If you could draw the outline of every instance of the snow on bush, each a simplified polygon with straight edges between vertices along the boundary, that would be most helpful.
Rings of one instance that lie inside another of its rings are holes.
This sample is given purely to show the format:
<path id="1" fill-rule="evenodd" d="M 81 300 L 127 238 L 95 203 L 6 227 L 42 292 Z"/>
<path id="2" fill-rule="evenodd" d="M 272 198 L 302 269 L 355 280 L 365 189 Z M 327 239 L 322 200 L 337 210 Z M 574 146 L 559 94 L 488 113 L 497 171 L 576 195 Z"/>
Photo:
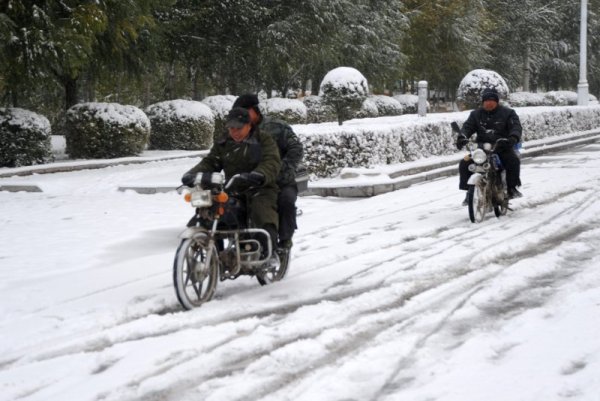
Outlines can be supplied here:
<path id="1" fill-rule="evenodd" d="M 285 120 L 288 124 L 303 124 L 307 122 L 307 109 L 303 102 L 297 99 L 277 98 L 270 98 L 260 102 L 259 107 L 262 114 L 277 119 Z"/>
<path id="2" fill-rule="evenodd" d="M 403 114 L 404 109 L 402 105 L 399 101 L 392 97 L 383 95 L 374 95 L 369 98 L 376 103 L 377 108 L 379 116 L 395 116 Z"/>
<path id="3" fill-rule="evenodd" d="M 36 164 L 42 164 L 52 160 L 51 141 L 51 127 L 47 118 L 37 113 L 19 108 L 0 108 L 0 167 L 13 167 L 26 166 Z"/>
<path id="4" fill-rule="evenodd" d="M 136 155 L 143 151 L 150 134 L 150 121 L 144 112 L 138 108 L 133 106 L 114 103 L 81 103 L 72 107 L 67 111 L 66 130 L 66 150 L 71 158 L 111 158 Z"/>
<path id="5" fill-rule="evenodd" d="M 351 67 L 338 67 L 328 72 L 321 82 L 320 87 L 319 95 L 323 97 L 324 103 L 333 107 L 336 113 L 339 126 L 352 115 L 352 111 L 360 109 L 364 100 L 368 95 L 368 84 L 366 78 L 357 70 Z"/>
<path id="6" fill-rule="evenodd" d="M 468 116 L 469 112 L 459 113 L 437 113 L 434 117 L 420 118 L 414 115 L 405 115 L 397 117 L 382 117 L 375 119 L 351 121 L 343 127 L 329 123 L 317 125 L 297 125 L 293 127 L 304 146 L 304 160 L 312 176 L 323 177 L 335 176 L 344 167 L 368 167 L 376 165 L 394 164 L 429 157 L 456 153 L 455 142 L 456 134 L 451 130 L 450 123 L 455 121 L 462 125 Z M 524 108 L 517 111 L 523 127 L 523 141 L 527 147 L 526 141 L 600 128 L 600 106 L 576 107 L 562 107 Z"/>
<path id="7" fill-rule="evenodd" d="M 214 117 L 214 132 L 213 136 L 214 140 L 221 136 L 225 131 L 225 123 L 226 117 L 228 113 L 231 109 L 235 100 L 237 99 L 237 96 L 231 95 L 217 95 L 213 96 L 209 96 L 201 100 L 205 104 L 213 111 Z"/>
<path id="8" fill-rule="evenodd" d="M 149 144 L 149 149 L 168 150 L 201 150 L 210 148 L 213 142 L 214 124 L 214 115 L 210 107 L 201 102 L 188 100 L 171 100 L 157 103 L 147 107 L 146 111 L 151 123 L 151 132 Z"/>
<path id="9" fill-rule="evenodd" d="M 324 104 L 322 97 L 314 95 L 310 95 L 303 98 L 302 100 L 307 109 L 307 123 L 316 123 L 325 122 L 336 121 L 336 116 L 335 111 L 332 106 Z"/>
<path id="10" fill-rule="evenodd" d="M 484 89 L 489 88 L 495 88 L 499 95 L 501 101 L 506 100 L 509 92 L 508 86 L 503 78 L 497 73 L 491 70 L 477 69 L 468 73 L 461 82 L 457 91 L 457 102 L 465 109 L 473 109 L 478 107 L 481 103 L 481 94 Z"/>

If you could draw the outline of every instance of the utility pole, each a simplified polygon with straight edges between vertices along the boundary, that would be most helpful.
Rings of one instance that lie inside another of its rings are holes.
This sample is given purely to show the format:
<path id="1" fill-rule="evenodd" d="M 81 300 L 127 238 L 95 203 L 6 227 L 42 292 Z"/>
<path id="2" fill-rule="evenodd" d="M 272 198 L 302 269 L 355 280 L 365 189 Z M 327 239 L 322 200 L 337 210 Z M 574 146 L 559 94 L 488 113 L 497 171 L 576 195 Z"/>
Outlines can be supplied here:
<path id="1" fill-rule="evenodd" d="M 577 93 L 578 95 L 577 105 L 588 105 L 589 97 L 587 77 L 587 0 L 581 0 L 581 11 L 580 34 L 580 74 Z"/>

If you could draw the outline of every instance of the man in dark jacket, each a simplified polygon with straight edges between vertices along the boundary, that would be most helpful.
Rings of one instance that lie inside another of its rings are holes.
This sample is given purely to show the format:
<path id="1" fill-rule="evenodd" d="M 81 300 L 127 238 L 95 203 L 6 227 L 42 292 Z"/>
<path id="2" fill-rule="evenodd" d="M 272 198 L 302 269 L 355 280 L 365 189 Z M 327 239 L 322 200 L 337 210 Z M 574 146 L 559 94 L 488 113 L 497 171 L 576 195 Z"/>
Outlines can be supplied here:
<path id="1" fill-rule="evenodd" d="M 291 248 L 294 231 L 297 227 L 296 218 L 296 203 L 298 192 L 298 188 L 296 184 L 296 170 L 303 156 L 303 146 L 290 126 L 283 121 L 269 118 L 262 115 L 260 110 L 258 97 L 254 94 L 245 94 L 238 97 L 232 107 L 242 107 L 248 110 L 253 125 L 259 127 L 260 131 L 269 134 L 277 144 L 282 164 L 276 181 L 280 190 L 278 198 L 279 226 L 279 248 L 287 250 Z"/>
<path id="2" fill-rule="evenodd" d="M 486 88 L 482 93 L 482 107 L 472 111 L 463 126 L 455 144 L 460 151 L 468 142 L 468 138 L 475 134 L 477 143 L 481 144 L 487 142 L 496 145 L 496 152 L 499 156 L 505 168 L 509 199 L 521 197 L 522 195 L 516 188 L 521 185 L 520 178 L 520 160 L 513 147 L 521 140 L 522 130 L 519 118 L 513 109 L 500 105 L 498 92 L 493 88 Z M 462 159 L 459 165 L 459 172 L 460 176 L 459 189 L 468 190 L 467 182 L 472 173 L 467 168 L 473 162 Z"/>
<path id="3" fill-rule="evenodd" d="M 231 110 L 227 117 L 226 126 L 229 132 L 214 144 L 207 155 L 195 166 L 183 175 L 182 183 L 187 186 L 193 186 L 198 173 L 208 173 L 224 171 L 227 180 L 236 174 L 241 174 L 241 178 L 246 181 L 252 193 L 249 197 L 249 206 L 250 216 L 255 225 L 266 230 L 271 237 L 273 249 L 276 249 L 276 245 L 278 222 L 277 205 L 278 187 L 276 181 L 281 165 L 278 148 L 270 135 L 263 133 L 256 127 L 251 124 L 250 117 L 246 109 L 237 107 Z"/>

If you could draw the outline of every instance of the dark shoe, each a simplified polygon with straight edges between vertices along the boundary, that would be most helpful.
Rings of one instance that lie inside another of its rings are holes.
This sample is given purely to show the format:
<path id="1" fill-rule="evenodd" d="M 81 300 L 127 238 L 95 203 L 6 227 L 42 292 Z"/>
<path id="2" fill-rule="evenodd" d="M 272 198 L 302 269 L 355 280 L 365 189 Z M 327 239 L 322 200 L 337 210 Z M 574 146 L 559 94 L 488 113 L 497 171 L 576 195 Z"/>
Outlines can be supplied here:
<path id="1" fill-rule="evenodd" d="M 509 188 L 508 191 L 508 198 L 511 199 L 519 198 L 523 196 L 523 194 L 515 188 Z"/>
<path id="2" fill-rule="evenodd" d="M 468 206 L 468 193 L 465 197 L 465 198 L 462 203 L 463 208 L 464 207 Z"/>
<path id="3" fill-rule="evenodd" d="M 292 240 L 282 240 L 284 241 L 279 241 L 278 245 L 278 249 L 284 249 L 289 250 L 292 246 L 293 245 Z"/>

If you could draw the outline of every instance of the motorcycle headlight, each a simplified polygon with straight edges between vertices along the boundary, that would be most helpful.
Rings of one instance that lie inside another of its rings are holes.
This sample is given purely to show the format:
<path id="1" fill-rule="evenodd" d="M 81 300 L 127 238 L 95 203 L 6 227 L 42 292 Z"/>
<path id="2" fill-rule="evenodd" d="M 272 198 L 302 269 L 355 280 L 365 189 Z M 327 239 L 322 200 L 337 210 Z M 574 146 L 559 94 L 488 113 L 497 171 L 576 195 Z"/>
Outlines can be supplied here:
<path id="1" fill-rule="evenodd" d="M 487 159 L 487 156 L 484 150 L 480 149 L 478 149 L 474 151 L 472 157 L 475 163 L 480 164 L 484 163 Z"/>
<path id="2" fill-rule="evenodd" d="M 191 206 L 198 208 L 207 207 L 212 206 L 212 195 L 210 190 L 198 190 L 191 193 Z"/>

